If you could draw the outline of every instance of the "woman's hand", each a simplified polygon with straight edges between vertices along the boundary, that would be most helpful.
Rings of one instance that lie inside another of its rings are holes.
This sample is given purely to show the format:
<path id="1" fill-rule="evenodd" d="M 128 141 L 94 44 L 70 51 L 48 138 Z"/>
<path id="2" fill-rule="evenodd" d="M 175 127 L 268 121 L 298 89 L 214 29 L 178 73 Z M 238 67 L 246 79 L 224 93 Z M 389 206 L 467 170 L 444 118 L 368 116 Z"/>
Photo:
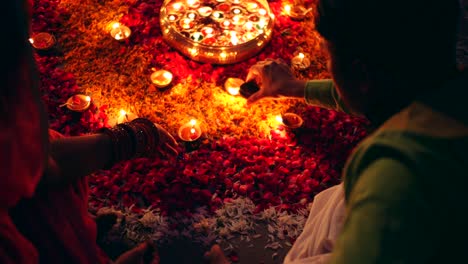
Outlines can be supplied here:
<path id="1" fill-rule="evenodd" d="M 172 135 L 165 129 L 161 125 L 154 123 L 148 119 L 144 118 L 136 118 L 130 122 L 117 125 L 124 129 L 133 131 L 133 136 L 135 137 L 136 151 L 136 156 L 148 156 L 159 155 L 164 156 L 173 155 L 177 155 L 178 153 L 177 149 L 178 145 L 176 141 Z M 139 140 L 142 135 L 146 140 Z M 146 149 L 147 153 L 140 150 Z M 116 134 L 120 133 L 117 129 Z"/>
<path id="2" fill-rule="evenodd" d="M 263 98 L 275 98 L 283 96 L 290 97 L 302 97 L 304 92 L 304 82 L 296 80 L 289 66 L 283 61 L 279 59 L 274 60 L 272 59 L 267 59 L 267 60 L 258 62 L 250 68 L 246 80 L 247 81 L 255 80 L 260 89 L 260 90 L 248 98 L 248 103 L 253 103 Z"/>
<path id="3" fill-rule="evenodd" d="M 161 126 L 157 124 L 155 124 L 159 132 L 159 143 L 158 150 L 160 154 L 165 155 L 177 155 L 178 153 L 177 149 L 178 145 L 178 144 L 172 135 Z"/>
<path id="4" fill-rule="evenodd" d="M 230 263 L 224 254 L 222 250 L 219 245 L 215 244 L 217 245 L 213 245 L 210 251 L 205 253 L 205 257 L 207 260 L 209 264 L 230 264 Z"/>
<path id="5" fill-rule="evenodd" d="M 122 254 L 113 264 L 154 264 L 159 263 L 158 257 L 155 255 L 156 250 L 154 244 L 151 242 L 145 242 L 130 250 Z"/>

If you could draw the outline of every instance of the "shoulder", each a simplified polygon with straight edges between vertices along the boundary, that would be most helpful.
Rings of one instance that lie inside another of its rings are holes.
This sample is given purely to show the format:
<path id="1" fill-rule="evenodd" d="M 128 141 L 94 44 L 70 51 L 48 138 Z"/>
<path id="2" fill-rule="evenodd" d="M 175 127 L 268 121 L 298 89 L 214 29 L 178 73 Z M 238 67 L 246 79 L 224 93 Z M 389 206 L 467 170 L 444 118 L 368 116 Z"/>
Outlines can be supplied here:
<path id="1" fill-rule="evenodd" d="M 358 180 L 376 188 L 384 188 L 388 189 L 398 182 L 408 185 L 417 180 L 419 174 L 418 169 L 424 161 L 424 153 L 428 152 L 428 148 L 425 142 L 417 136 L 400 132 L 379 132 L 362 142 L 353 153 L 346 166 L 344 175 L 345 187 L 345 194 L 348 199 Z M 367 179 L 361 179 L 364 174 Z"/>

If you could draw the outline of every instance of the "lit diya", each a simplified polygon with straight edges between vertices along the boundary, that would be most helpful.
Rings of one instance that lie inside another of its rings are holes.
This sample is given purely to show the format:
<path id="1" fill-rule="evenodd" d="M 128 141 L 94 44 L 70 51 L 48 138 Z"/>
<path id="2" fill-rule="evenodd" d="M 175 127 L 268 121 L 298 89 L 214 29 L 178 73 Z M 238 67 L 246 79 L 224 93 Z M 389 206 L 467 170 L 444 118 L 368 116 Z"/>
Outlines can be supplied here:
<path id="1" fill-rule="evenodd" d="M 203 6 L 205 7 L 201 7 L 198 9 L 198 13 L 203 17 L 207 17 L 211 15 L 213 11 L 213 9 L 212 8 L 208 6 Z"/>
<path id="2" fill-rule="evenodd" d="M 247 11 L 253 13 L 258 11 L 259 7 L 259 5 L 257 3 L 253 2 L 249 2 L 245 4 Z"/>
<path id="3" fill-rule="evenodd" d="M 177 14 L 170 14 L 167 19 L 172 22 L 174 22 L 178 21 L 179 17 Z"/>
<path id="4" fill-rule="evenodd" d="M 195 20 L 197 18 L 197 14 L 194 12 L 189 12 L 186 14 L 187 18 L 188 18 L 192 20 Z"/>
<path id="5" fill-rule="evenodd" d="M 125 123 L 126 122 L 130 122 L 138 117 L 137 115 L 131 112 L 128 112 L 123 109 L 122 108 L 119 112 L 119 115 L 117 119 L 117 124 Z"/>
<path id="6" fill-rule="evenodd" d="M 300 52 L 299 54 L 292 58 L 291 62 L 291 66 L 296 69 L 300 70 L 304 70 L 311 66 L 311 62 L 310 60 L 304 53 Z"/>
<path id="7" fill-rule="evenodd" d="M 236 78 L 229 78 L 225 81 L 224 86 L 225 90 L 230 94 L 234 96 L 238 95 L 239 94 L 241 85 L 245 83 L 244 82 L 242 79 Z"/>
<path id="8" fill-rule="evenodd" d="M 122 41 L 130 37 L 131 33 L 131 29 L 128 27 L 118 22 L 114 22 L 112 25 L 112 30 L 111 28 L 110 34 L 113 38 L 119 41 Z"/>
<path id="9" fill-rule="evenodd" d="M 200 2 L 199 0 L 187 0 L 187 5 L 191 8 L 195 8 L 199 7 L 201 3 Z"/>
<path id="10" fill-rule="evenodd" d="M 154 85 L 161 89 L 167 87 L 171 83 L 173 78 L 173 74 L 170 72 L 166 70 L 160 70 L 153 72 L 150 77 L 151 80 Z"/>
<path id="11" fill-rule="evenodd" d="M 200 31 L 203 35 L 205 37 L 209 37 L 214 36 L 215 31 L 214 30 L 212 27 L 203 27 Z"/>
<path id="12" fill-rule="evenodd" d="M 294 113 L 286 113 L 281 116 L 283 124 L 287 127 L 291 129 L 295 129 L 301 127 L 303 123 L 303 119 L 298 115 Z"/>
<path id="13" fill-rule="evenodd" d="M 192 19 L 188 18 L 186 18 L 181 20 L 180 19 L 179 23 L 181 27 L 182 28 L 186 30 L 189 29 L 193 28 L 195 24 Z"/>
<path id="14" fill-rule="evenodd" d="M 212 13 L 212 17 L 216 20 L 219 20 L 224 18 L 224 13 L 221 11 L 215 11 Z"/>
<path id="15" fill-rule="evenodd" d="M 189 142 L 195 141 L 201 137 L 202 133 L 202 131 L 200 127 L 195 119 L 192 119 L 191 121 L 185 124 L 179 128 L 178 133 L 179 138 L 184 141 Z"/>
<path id="16" fill-rule="evenodd" d="M 51 48 L 55 45 L 56 41 L 55 37 L 51 34 L 44 32 L 43 32 L 35 35 L 31 38 L 29 40 L 32 45 L 35 49 L 42 50 L 47 50 Z"/>
<path id="17" fill-rule="evenodd" d="M 91 103 L 91 98 L 88 96 L 82 94 L 78 94 L 70 97 L 65 104 L 61 105 L 62 106 L 67 106 L 68 109 L 77 112 L 82 112 L 88 109 Z"/>

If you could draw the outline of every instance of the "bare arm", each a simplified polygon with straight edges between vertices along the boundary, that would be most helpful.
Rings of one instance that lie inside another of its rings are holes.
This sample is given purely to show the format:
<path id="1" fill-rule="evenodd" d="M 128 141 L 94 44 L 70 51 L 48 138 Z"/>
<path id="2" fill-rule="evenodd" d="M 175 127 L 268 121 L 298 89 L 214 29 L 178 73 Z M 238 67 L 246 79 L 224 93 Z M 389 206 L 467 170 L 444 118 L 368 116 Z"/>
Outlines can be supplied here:
<path id="1" fill-rule="evenodd" d="M 50 142 L 50 152 L 48 166 L 40 186 L 56 187 L 65 185 L 74 182 L 80 178 L 98 170 L 103 169 L 111 165 L 112 161 L 112 142 L 108 135 L 104 134 L 95 134 L 85 136 L 62 138 L 54 140 Z"/>

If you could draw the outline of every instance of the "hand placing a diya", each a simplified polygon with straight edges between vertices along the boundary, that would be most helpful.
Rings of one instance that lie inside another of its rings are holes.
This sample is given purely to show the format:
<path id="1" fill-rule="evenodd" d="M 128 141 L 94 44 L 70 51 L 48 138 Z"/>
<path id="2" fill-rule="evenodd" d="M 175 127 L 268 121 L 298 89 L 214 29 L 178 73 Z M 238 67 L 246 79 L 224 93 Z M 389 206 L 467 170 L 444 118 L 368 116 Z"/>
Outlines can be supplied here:
<path id="1" fill-rule="evenodd" d="M 254 82 L 258 87 L 258 91 L 255 92 L 248 96 L 248 103 L 253 103 L 263 98 L 277 98 L 285 96 L 289 97 L 298 95 L 303 96 L 303 89 L 298 91 L 296 80 L 289 66 L 283 61 L 279 59 L 274 60 L 272 59 L 268 59 L 264 61 L 261 61 L 251 67 L 246 78 L 246 84 Z M 290 89 L 295 88 L 297 89 Z"/>
<path id="2" fill-rule="evenodd" d="M 295 77 L 290 67 L 283 61 L 279 59 L 266 59 L 268 60 L 258 62 L 250 68 L 246 80 L 246 84 L 253 83 L 251 86 L 257 85 L 257 91 L 248 96 L 247 104 L 254 103 L 264 98 L 278 98 L 282 97 L 295 98 L 302 98 L 309 104 L 330 109 L 334 109 L 356 115 L 363 115 L 357 111 L 353 111 L 341 98 L 339 94 L 339 90 L 331 79 L 311 80 L 300 80 Z M 300 126 L 303 124 L 299 121 L 294 119 L 296 125 Z M 291 119 L 291 116 L 286 117 Z"/>

